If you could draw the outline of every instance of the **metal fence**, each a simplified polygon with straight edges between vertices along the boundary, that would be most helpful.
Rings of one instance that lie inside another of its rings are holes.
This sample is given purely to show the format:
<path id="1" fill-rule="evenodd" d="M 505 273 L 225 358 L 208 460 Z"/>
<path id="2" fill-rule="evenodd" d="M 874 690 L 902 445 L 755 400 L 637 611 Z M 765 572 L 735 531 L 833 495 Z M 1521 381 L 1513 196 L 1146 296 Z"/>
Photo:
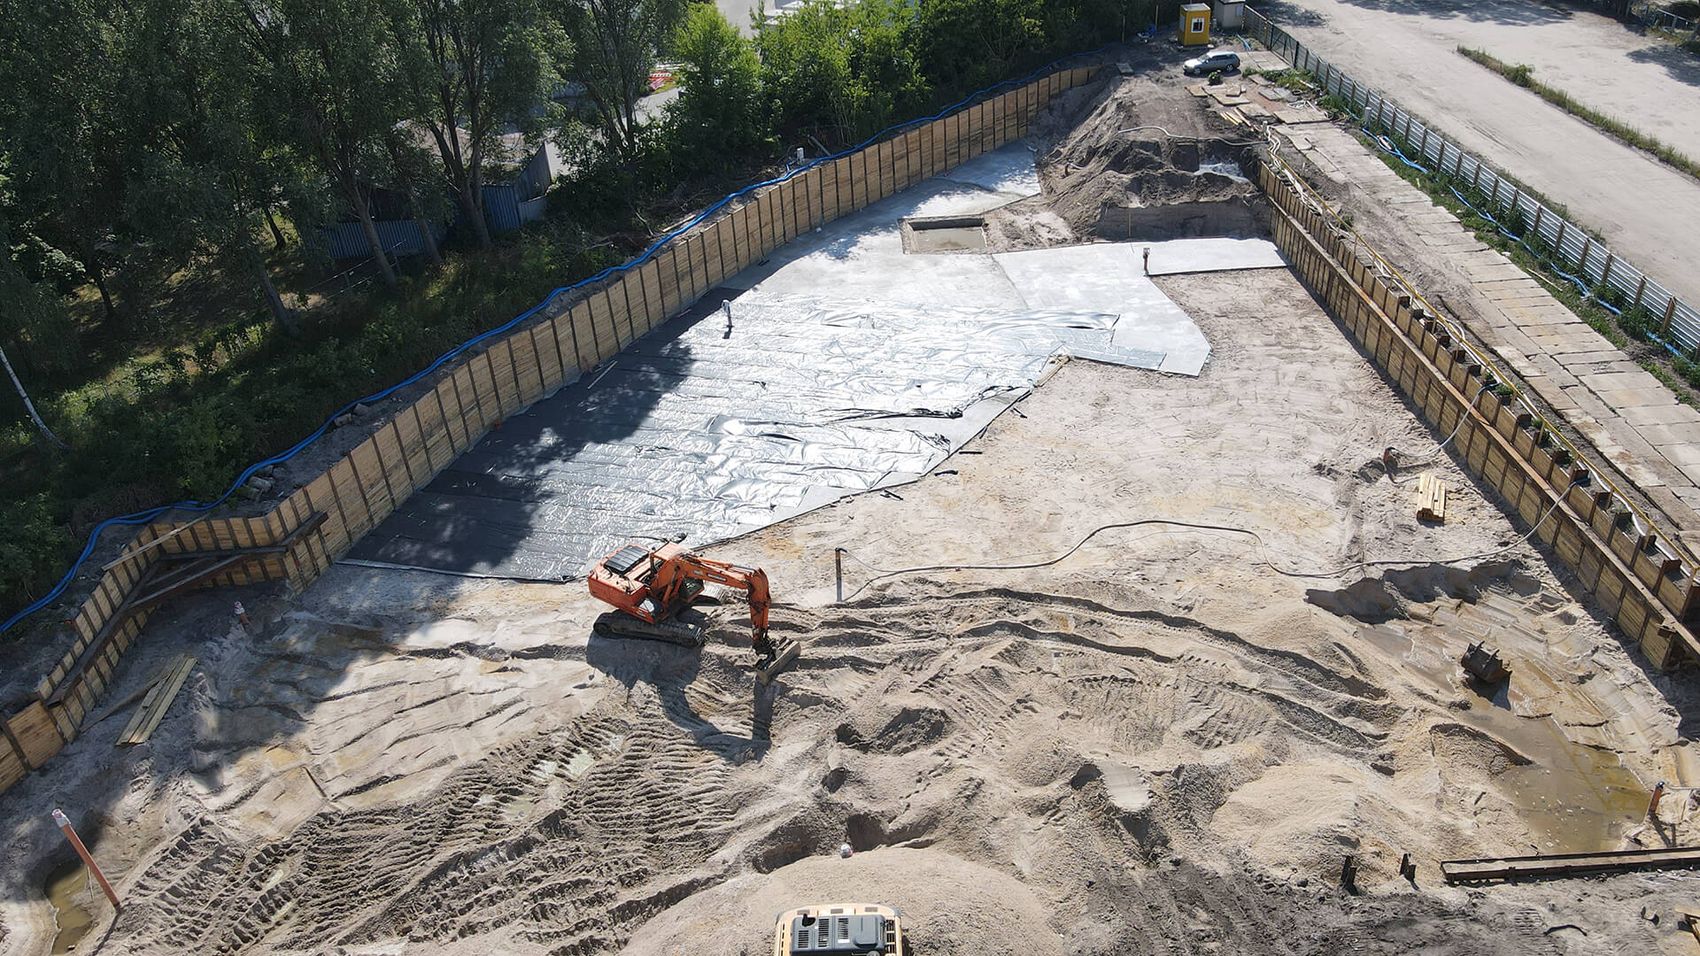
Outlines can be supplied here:
<path id="1" fill-rule="evenodd" d="M 1700 21 L 1679 16 L 1666 9 L 1661 8 L 1649 3 L 1636 3 L 1631 5 L 1630 15 L 1646 27 L 1677 34 L 1684 33 L 1695 34 L 1700 31 Z"/>
<path id="2" fill-rule="evenodd" d="M 1381 92 L 1365 86 L 1319 56 L 1255 10 L 1247 10 L 1246 32 L 1298 69 L 1312 73 L 1325 91 L 1350 104 L 1369 128 L 1382 130 L 1401 143 L 1406 153 L 1478 195 L 1484 210 L 1526 241 L 1539 237 L 1538 246 L 1562 269 L 1570 271 L 1585 289 L 1610 308 L 1642 314 L 1648 328 L 1666 343 L 1692 357 L 1700 357 L 1700 313 L 1628 261 L 1617 256 L 1601 240 L 1537 200 L 1526 189 L 1413 116 Z"/>

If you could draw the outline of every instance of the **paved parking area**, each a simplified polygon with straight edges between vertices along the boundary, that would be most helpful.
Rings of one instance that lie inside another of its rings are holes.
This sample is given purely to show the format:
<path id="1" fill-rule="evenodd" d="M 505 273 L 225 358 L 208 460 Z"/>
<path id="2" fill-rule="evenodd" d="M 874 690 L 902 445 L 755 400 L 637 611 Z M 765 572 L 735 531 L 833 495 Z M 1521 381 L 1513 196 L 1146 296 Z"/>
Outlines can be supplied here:
<path id="1" fill-rule="evenodd" d="M 1457 142 L 1567 207 L 1581 224 L 1598 231 L 1612 248 L 1691 302 L 1700 302 L 1700 271 L 1694 268 L 1700 210 L 1700 182 L 1620 142 L 1455 53 L 1458 44 L 1481 48 L 1501 59 L 1535 66 L 1536 76 L 1604 112 L 1622 117 L 1692 156 L 1700 157 L 1700 60 L 1657 38 L 1635 34 L 1618 22 L 1576 6 L 1518 0 L 1283 0 L 1256 6 L 1303 43 L 1364 82 L 1385 90 Z"/>

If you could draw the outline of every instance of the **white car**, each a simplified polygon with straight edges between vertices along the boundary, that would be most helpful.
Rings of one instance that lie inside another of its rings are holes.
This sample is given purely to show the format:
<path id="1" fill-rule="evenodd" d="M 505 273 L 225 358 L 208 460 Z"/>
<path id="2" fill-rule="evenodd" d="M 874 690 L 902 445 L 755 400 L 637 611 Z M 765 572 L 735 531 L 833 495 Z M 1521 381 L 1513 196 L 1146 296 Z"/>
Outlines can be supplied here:
<path id="1" fill-rule="evenodd" d="M 1217 72 L 1227 73 L 1237 71 L 1240 66 L 1240 59 L 1236 53 L 1228 50 L 1213 50 L 1197 58 L 1188 59 L 1183 65 L 1183 72 L 1189 75 L 1201 75 Z"/>

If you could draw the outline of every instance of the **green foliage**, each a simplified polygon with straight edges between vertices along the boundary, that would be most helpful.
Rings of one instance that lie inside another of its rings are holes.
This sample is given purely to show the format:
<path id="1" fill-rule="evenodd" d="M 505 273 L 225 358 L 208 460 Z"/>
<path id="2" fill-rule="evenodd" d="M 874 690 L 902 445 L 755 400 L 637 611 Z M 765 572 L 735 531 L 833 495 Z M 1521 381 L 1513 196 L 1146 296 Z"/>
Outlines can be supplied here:
<path id="1" fill-rule="evenodd" d="M 743 37 L 712 3 L 693 4 L 672 41 L 672 53 L 679 63 L 681 93 L 669 111 L 676 145 L 698 162 L 723 171 L 736 168 L 771 145 L 772 137 L 762 99 L 761 66 L 753 41 Z"/>
<path id="2" fill-rule="evenodd" d="M 831 0 L 808 0 L 783 18 L 758 22 L 756 43 L 762 60 L 762 80 L 774 123 L 780 132 L 811 135 L 833 146 L 852 143 L 919 109 L 931 92 L 921 70 L 914 41 L 915 16 L 906 0 L 864 0 L 842 7 Z"/>
<path id="3" fill-rule="evenodd" d="M 566 26 L 576 52 L 572 74 L 584 84 L 596 108 L 609 142 L 621 154 L 632 155 L 638 147 L 640 122 L 636 109 L 637 101 L 648 92 L 648 77 L 660 47 L 668 40 L 685 12 L 686 0 L 565 0 L 563 7 Z"/>
<path id="4" fill-rule="evenodd" d="M 0 396 L 0 499 L 0 607 L 16 607 L 47 589 L 94 520 L 177 498 L 218 495 L 244 464 L 292 444 L 343 403 L 414 372 L 446 349 L 534 304 L 549 291 L 626 259 L 703 203 L 776 168 L 780 144 L 842 146 L 1056 57 L 1126 35 L 1152 20 L 1147 0 L 814 0 L 744 39 L 707 3 L 655 0 L 42 0 L 8 5 L 0 30 L 0 339 L 69 452 L 54 456 L 39 446 L 9 391 Z M 310 249 L 274 250 L 268 220 L 282 216 L 285 241 L 332 217 L 358 212 L 379 187 L 405 197 L 414 216 L 440 217 L 457 201 L 473 235 L 439 270 L 398 270 L 395 288 L 341 293 L 309 277 Z M 538 136 L 549 127 L 571 172 L 549 195 L 549 215 L 510 243 L 491 240 L 474 210 L 508 131 Z M 660 122 L 637 122 L 634 105 L 660 52 L 679 61 L 680 97 Z M 585 79 L 599 105 L 596 130 L 558 120 L 547 98 L 565 75 Z"/>
<path id="5" fill-rule="evenodd" d="M 34 600 L 64 568 L 68 538 L 54 522 L 51 501 L 45 493 L 0 500 L 0 524 L 7 528 L 7 533 L 0 536 L 0 599 L 10 606 Z"/>
<path id="6" fill-rule="evenodd" d="M 940 88 L 953 91 L 979 88 L 1005 78 L 1015 66 L 1037 59 L 1048 46 L 1045 0 L 931 0 L 922 5 L 919 27 L 921 48 L 926 61 L 928 77 Z"/>

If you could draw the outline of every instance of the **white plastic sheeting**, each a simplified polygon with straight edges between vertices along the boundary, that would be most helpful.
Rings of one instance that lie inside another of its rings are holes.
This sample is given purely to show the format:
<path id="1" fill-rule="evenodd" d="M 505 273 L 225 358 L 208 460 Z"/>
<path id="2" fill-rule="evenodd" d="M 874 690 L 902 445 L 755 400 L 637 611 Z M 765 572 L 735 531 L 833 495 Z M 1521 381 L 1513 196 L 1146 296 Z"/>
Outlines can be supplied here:
<path id="1" fill-rule="evenodd" d="M 1196 375 L 1210 351 L 1202 333 L 1138 271 L 1130 244 L 1096 245 L 1009 254 L 905 255 L 900 228 L 905 217 L 975 214 L 1034 194 L 1040 189 L 1029 152 L 1018 145 L 983 157 L 806 236 L 726 284 L 729 291 L 750 290 L 731 302 L 731 320 L 708 308 L 660 326 L 592 374 L 506 421 L 360 542 L 352 556 L 360 561 L 539 579 L 573 576 L 630 538 L 683 536 L 688 544 L 701 545 L 761 527 L 850 494 L 902 483 L 926 473 L 1027 392 L 1058 354 Z"/>
<path id="2" fill-rule="evenodd" d="M 733 302 L 731 328 L 718 312 L 692 322 L 677 321 L 626 349 L 608 368 L 505 422 L 361 541 L 354 557 L 371 562 L 533 578 L 570 577 L 632 536 L 684 537 L 703 544 L 757 528 L 843 496 L 907 481 L 925 473 L 1028 391 L 1059 350 L 1155 369 L 1162 354 L 1114 345 L 1115 315 L 1047 310 L 1014 311 L 988 316 L 980 309 L 851 305 L 789 298 L 781 302 Z"/>

